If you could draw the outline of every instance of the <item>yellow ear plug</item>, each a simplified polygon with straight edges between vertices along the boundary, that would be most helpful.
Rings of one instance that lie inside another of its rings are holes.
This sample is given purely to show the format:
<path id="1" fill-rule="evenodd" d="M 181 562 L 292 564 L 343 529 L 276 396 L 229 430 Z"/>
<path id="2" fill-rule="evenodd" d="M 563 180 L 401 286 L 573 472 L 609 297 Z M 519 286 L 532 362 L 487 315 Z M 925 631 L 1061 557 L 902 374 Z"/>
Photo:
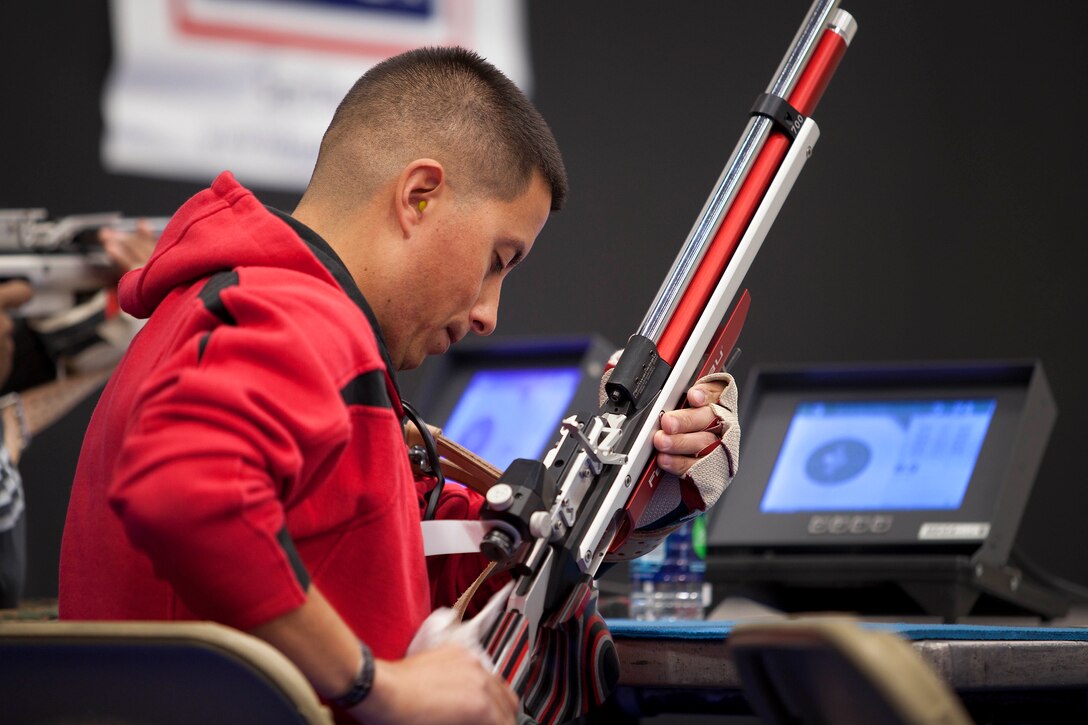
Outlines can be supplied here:
<path id="1" fill-rule="evenodd" d="M 421 213 L 424 210 L 427 205 L 427 201 L 425 200 L 420 200 L 418 204 L 418 208 Z"/>

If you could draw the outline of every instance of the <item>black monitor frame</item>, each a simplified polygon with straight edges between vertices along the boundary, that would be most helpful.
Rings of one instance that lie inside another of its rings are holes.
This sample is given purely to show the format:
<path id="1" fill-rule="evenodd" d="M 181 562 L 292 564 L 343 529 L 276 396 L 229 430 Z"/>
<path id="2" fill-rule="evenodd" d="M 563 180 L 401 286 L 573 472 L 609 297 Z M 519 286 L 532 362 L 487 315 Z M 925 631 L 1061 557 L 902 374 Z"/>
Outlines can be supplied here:
<path id="1" fill-rule="evenodd" d="M 482 370 L 523 370 L 529 368 L 560 368 L 577 367 L 581 372 L 579 381 L 567 409 L 567 415 L 577 411 L 595 411 L 599 406 L 598 397 L 601 377 L 608 359 L 618 348 L 599 335 L 579 336 L 542 336 L 474 338 L 464 340 L 435 361 L 421 381 L 413 401 L 428 423 L 441 427 L 446 423 L 475 373 Z M 556 421 L 555 432 L 551 442 L 558 439 L 560 422 Z M 550 442 L 540 452 L 541 456 L 552 446 Z"/>
<path id="2" fill-rule="evenodd" d="M 741 400 L 742 447 L 739 473 L 711 514 L 707 533 L 709 578 L 728 585 L 757 581 L 771 586 L 849 584 L 854 587 L 875 581 L 906 582 L 917 590 L 923 580 L 930 590 L 947 585 L 976 591 L 973 596 L 939 594 L 933 607 L 946 616 L 961 616 L 972 607 L 979 588 L 1017 588 L 1023 579 L 1006 564 L 1056 417 L 1056 407 L 1040 362 L 989 361 L 960 363 L 895 363 L 836 365 L 774 366 L 753 369 Z M 797 404 L 807 401 L 877 401 L 994 398 L 997 406 L 962 503 L 957 509 L 834 511 L 765 513 L 759 507 Z M 1057 612 L 1061 604 L 1045 603 L 1027 607 Z M 998 592 L 998 596 L 1017 597 L 1015 592 Z"/>

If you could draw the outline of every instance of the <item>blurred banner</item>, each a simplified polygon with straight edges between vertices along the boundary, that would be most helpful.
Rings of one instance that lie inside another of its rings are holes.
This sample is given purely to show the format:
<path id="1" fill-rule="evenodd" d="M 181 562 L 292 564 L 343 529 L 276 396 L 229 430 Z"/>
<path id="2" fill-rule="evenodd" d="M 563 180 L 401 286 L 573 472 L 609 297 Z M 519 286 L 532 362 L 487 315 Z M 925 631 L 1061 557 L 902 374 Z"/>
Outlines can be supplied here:
<path id="1" fill-rule="evenodd" d="M 220 171 L 230 169 L 245 185 L 286 190 L 302 190 L 308 182 L 322 135 L 340 99 L 360 75 L 381 59 L 424 45 L 458 45 L 478 51 L 528 93 L 530 78 L 523 0 L 111 0 L 114 59 L 103 95 L 104 133 L 101 156 L 107 171 L 208 182 Z"/>

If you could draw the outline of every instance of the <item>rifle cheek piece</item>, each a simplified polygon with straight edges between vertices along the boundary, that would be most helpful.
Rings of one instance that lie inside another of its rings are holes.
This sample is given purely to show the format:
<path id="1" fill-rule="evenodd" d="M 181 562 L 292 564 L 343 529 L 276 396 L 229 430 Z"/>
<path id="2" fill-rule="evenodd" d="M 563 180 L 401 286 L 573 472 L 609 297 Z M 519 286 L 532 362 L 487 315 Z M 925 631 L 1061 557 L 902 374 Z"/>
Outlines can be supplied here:
<path id="1" fill-rule="evenodd" d="M 647 337 L 636 334 L 629 339 L 620 358 L 605 385 L 606 398 L 605 405 L 613 412 L 629 414 L 642 408 L 660 391 L 671 372 L 671 367 L 658 353 L 656 344 Z"/>
<path id="2" fill-rule="evenodd" d="M 488 491 L 481 518 L 490 529 L 481 542 L 480 551 L 490 560 L 502 565 L 508 564 L 523 542 L 531 537 L 530 521 L 534 513 L 548 511 L 554 502 L 556 487 L 554 479 L 542 462 L 528 459 L 515 459 L 495 484 Z"/>

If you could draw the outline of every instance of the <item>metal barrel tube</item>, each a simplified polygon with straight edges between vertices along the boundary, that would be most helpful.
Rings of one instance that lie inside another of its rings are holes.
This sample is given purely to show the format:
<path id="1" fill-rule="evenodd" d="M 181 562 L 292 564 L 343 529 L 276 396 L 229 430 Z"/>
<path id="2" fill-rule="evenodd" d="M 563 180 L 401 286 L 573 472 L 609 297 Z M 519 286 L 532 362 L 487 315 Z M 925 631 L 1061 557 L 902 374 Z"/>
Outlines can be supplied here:
<path id="1" fill-rule="evenodd" d="M 687 343 L 689 335 L 715 288 L 722 281 L 722 275 L 792 142 L 781 130 L 771 129 L 765 142 L 750 166 L 748 172 L 685 289 L 657 342 L 659 355 L 669 363 L 673 362 Z M 837 11 L 834 17 L 839 20 L 825 28 L 787 99 L 803 117 L 811 114 L 827 86 L 847 48 L 848 34 L 842 28 L 852 26 L 852 18 L 843 11 Z"/>
<path id="2" fill-rule="evenodd" d="M 750 122 L 691 231 L 670 271 L 639 328 L 638 334 L 658 342 L 732 202 L 770 134 L 772 122 L 762 117 L 754 117 Z M 768 88 L 768 92 L 783 97 L 791 92 L 828 23 L 828 19 L 840 0 L 815 0 Z"/>

